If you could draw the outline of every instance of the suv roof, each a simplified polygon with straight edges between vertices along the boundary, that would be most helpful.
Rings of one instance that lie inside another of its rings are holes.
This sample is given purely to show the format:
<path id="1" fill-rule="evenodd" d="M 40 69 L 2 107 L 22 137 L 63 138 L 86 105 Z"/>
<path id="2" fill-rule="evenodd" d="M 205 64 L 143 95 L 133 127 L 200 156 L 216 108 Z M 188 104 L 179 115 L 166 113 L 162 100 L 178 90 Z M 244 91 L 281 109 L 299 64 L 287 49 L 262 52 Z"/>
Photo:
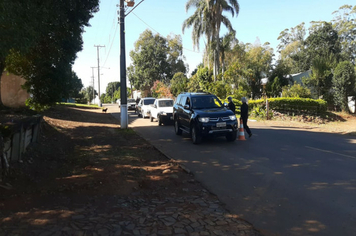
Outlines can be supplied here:
<path id="1" fill-rule="evenodd" d="M 213 94 L 206 92 L 183 92 L 179 94 L 192 95 L 213 95 Z"/>
<path id="2" fill-rule="evenodd" d="M 174 99 L 168 98 L 158 98 L 155 100 L 172 100 Z"/>

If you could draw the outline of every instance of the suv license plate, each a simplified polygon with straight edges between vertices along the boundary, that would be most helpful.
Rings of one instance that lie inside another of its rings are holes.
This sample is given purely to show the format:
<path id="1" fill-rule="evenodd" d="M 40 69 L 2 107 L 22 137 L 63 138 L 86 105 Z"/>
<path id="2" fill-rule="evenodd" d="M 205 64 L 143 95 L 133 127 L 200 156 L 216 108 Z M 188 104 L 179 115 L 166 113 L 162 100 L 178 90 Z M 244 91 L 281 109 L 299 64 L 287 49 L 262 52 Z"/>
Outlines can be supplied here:
<path id="1" fill-rule="evenodd" d="M 221 123 L 216 123 L 216 127 L 226 127 L 226 122 L 219 122 Z"/>

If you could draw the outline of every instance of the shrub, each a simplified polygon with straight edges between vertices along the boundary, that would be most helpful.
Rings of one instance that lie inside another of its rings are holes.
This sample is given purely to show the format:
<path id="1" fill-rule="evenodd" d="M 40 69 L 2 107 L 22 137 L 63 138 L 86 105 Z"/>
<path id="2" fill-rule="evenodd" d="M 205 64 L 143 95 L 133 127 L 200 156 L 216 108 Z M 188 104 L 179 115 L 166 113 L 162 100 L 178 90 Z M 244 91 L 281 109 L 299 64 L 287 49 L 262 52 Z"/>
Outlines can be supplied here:
<path id="1" fill-rule="evenodd" d="M 275 110 L 295 110 L 301 112 L 311 113 L 315 113 L 326 112 L 327 108 L 327 102 L 321 99 L 316 99 L 318 100 L 307 98 L 271 98 L 273 99 L 269 99 L 269 105 L 270 109 Z"/>
<path id="2" fill-rule="evenodd" d="M 269 98 L 269 109 L 279 111 L 286 112 L 305 113 L 314 114 L 318 114 L 326 112 L 327 108 L 327 102 L 321 99 L 316 100 L 307 98 Z M 249 110 L 252 111 L 258 107 L 262 107 L 265 111 L 266 107 L 266 100 L 262 99 L 257 100 L 251 100 L 248 102 L 249 106 Z"/>
<path id="3" fill-rule="evenodd" d="M 307 98 L 311 98 L 311 91 L 307 88 L 306 87 L 296 83 L 294 85 L 290 86 L 291 85 L 282 87 L 282 96 L 285 97 L 294 97 Z"/>

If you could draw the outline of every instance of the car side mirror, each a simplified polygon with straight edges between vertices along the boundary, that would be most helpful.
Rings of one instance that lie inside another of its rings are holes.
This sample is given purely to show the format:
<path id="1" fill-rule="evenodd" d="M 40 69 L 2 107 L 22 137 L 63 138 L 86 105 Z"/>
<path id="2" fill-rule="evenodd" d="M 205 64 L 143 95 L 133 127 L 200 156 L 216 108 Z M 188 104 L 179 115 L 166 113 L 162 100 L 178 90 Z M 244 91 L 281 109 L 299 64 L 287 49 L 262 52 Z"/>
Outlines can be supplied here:
<path id="1" fill-rule="evenodd" d="M 190 109 L 190 105 L 184 105 L 184 109 Z"/>

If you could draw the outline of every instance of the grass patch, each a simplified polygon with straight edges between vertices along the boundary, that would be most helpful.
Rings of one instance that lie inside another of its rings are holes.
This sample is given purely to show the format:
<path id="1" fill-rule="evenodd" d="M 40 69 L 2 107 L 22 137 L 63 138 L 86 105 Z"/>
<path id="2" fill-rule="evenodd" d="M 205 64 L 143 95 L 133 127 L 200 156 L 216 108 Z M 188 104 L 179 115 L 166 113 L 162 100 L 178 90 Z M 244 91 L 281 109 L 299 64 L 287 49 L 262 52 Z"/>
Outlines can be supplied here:
<path id="1" fill-rule="evenodd" d="M 87 108 L 96 109 L 100 109 L 102 108 L 97 106 L 99 105 L 95 104 L 91 105 L 84 104 L 68 103 L 57 103 L 58 105 L 62 105 L 72 107 Z"/>
<path id="2" fill-rule="evenodd" d="M 136 134 L 134 130 L 132 128 L 128 128 L 126 129 L 118 129 L 118 132 L 122 134 L 127 134 L 131 135 Z"/>

